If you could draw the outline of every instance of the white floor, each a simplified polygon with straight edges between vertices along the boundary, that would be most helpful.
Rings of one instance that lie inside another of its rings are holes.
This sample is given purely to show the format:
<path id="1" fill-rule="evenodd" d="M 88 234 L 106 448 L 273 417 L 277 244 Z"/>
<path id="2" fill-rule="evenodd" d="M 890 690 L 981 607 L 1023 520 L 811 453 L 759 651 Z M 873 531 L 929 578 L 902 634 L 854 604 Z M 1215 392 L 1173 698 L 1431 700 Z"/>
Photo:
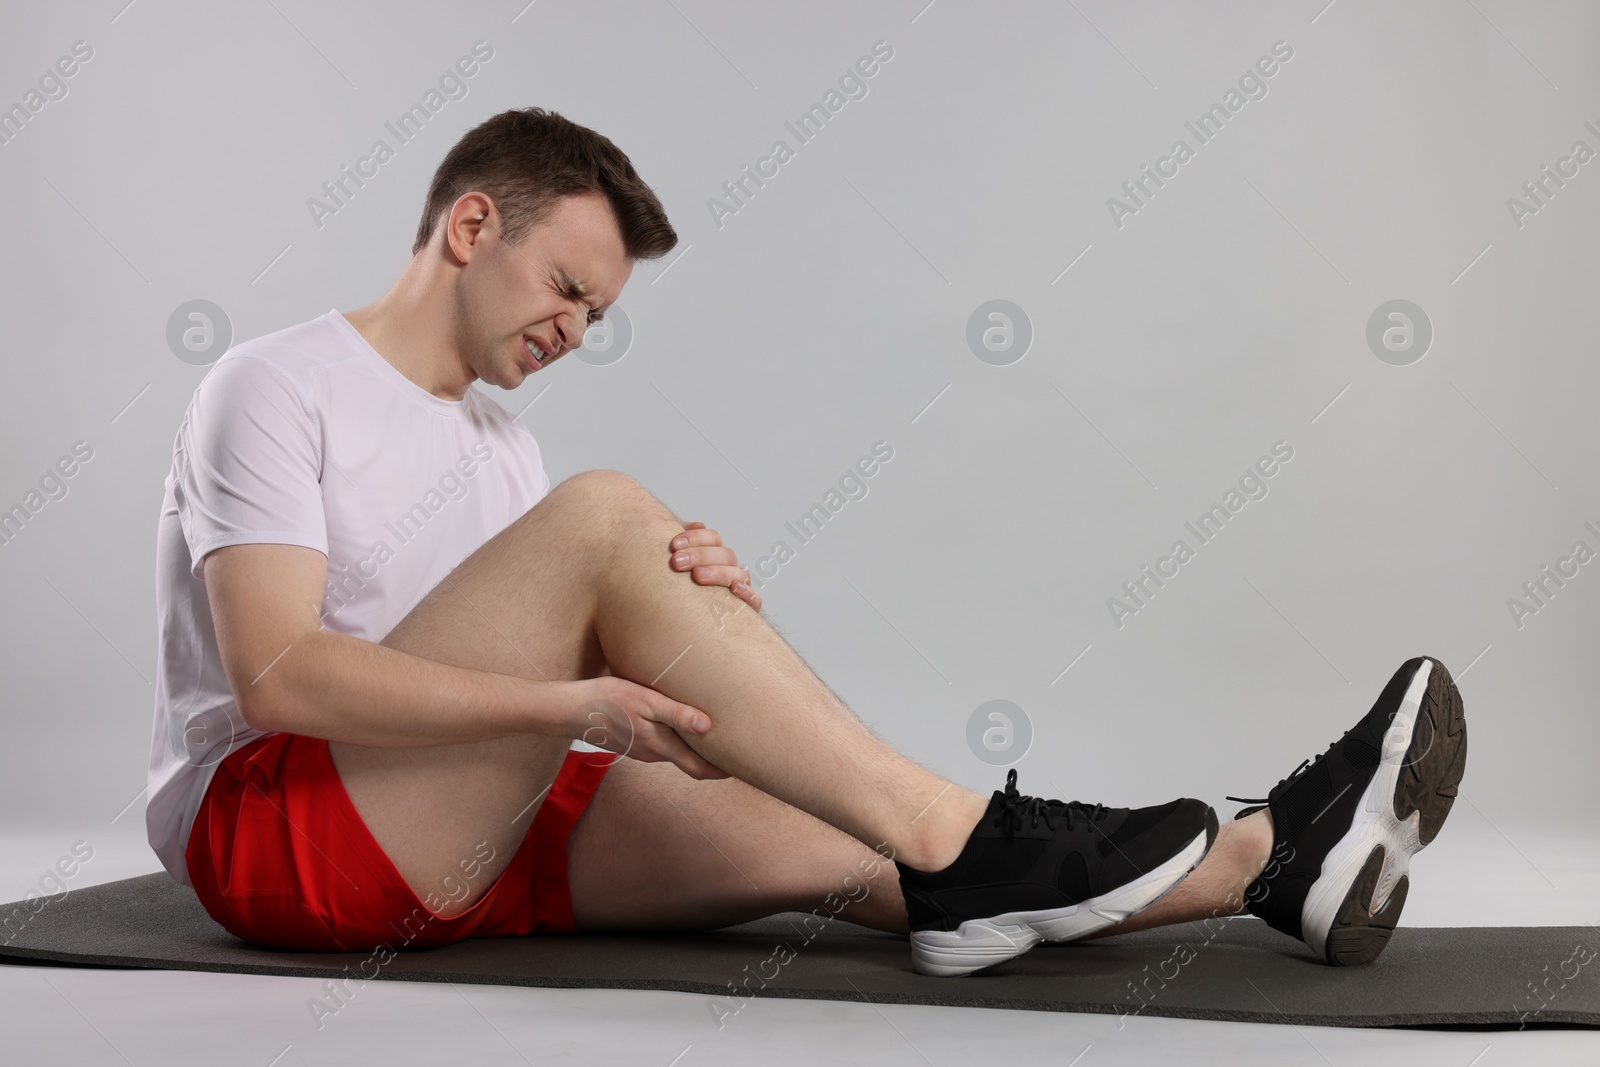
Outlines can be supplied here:
<path id="1" fill-rule="evenodd" d="M 1411 1067 L 1493 1067 L 1504 1064 L 1592 1064 L 1600 1062 L 1600 1031 L 1424 1032 L 1202 1022 L 1141 1017 L 1119 1027 L 1115 1016 L 757 999 L 719 1027 L 706 996 L 635 991 L 567 991 L 375 981 L 359 987 L 344 1009 L 317 1022 L 307 1003 L 324 992 L 317 980 L 161 971 L 118 971 L 0 964 L 0 1062 L 143 1066 L 171 1063 L 268 1067 L 356 1062 L 520 1064 L 556 1060 L 649 1065 L 851 1063 L 891 1064 L 1042 1063 L 1091 1067 L 1096 1063 L 1341 1064 L 1404 1063 Z M 1600 820 L 1553 829 L 1492 825 L 1470 805 L 1461 805 L 1444 835 L 1417 860 L 1405 915 L 1407 925 L 1588 925 L 1600 923 Z M 0 832 L 0 902 L 20 899 L 78 840 L 88 841 L 95 853 L 69 885 L 75 888 L 157 870 L 133 813 L 122 825 Z M 1587 969 L 1577 981 L 1600 982 Z"/>

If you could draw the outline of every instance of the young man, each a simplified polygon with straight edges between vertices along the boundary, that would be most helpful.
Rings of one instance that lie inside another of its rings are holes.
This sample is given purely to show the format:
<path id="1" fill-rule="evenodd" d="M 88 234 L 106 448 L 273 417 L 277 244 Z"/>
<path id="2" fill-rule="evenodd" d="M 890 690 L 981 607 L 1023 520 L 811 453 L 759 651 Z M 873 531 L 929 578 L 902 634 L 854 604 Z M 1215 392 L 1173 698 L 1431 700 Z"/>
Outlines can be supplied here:
<path id="1" fill-rule="evenodd" d="M 856 923 L 910 934 L 915 967 L 928 974 L 960 975 L 1007 960 L 1036 945 L 1250 910 L 1337 963 L 1363 962 L 1381 951 L 1404 900 L 1408 858 L 1438 831 L 1461 775 L 1466 745 L 1458 695 L 1438 660 L 1408 661 L 1357 726 L 1220 830 L 1214 810 L 1195 798 L 1132 810 L 1022 795 L 1014 773 L 987 799 L 933 775 L 879 742 L 767 624 L 737 556 L 703 523 L 685 523 L 628 476 L 589 470 L 551 488 L 533 436 L 471 383 L 513 388 L 570 352 L 621 292 L 637 259 L 663 256 L 678 240 L 658 200 L 613 142 L 556 114 L 531 108 L 493 116 L 453 147 L 433 178 L 408 269 L 382 299 L 344 315 L 337 311 L 233 347 L 201 381 L 177 435 L 158 534 L 160 657 L 147 819 L 153 849 L 223 927 L 264 947 L 387 952 L 476 936 L 651 927 L 714 928 L 821 902 Z"/>

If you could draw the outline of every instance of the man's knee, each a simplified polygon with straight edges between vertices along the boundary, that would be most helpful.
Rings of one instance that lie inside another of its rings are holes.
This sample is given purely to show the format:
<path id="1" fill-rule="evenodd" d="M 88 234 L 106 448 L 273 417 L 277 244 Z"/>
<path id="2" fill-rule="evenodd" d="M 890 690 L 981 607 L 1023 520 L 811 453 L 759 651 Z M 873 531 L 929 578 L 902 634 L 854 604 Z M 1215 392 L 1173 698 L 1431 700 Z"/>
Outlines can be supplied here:
<path id="1" fill-rule="evenodd" d="M 572 510 L 587 520 L 611 527 L 629 517 L 655 519 L 682 524 L 668 507 L 629 474 L 609 469 L 594 469 L 577 473 L 554 486 L 540 503 Z"/>
<path id="2" fill-rule="evenodd" d="M 570 494 L 575 493 L 585 495 L 627 495 L 647 492 L 641 484 L 631 476 L 621 471 L 601 468 L 581 471 L 552 487 L 551 494 L 559 492 Z"/>

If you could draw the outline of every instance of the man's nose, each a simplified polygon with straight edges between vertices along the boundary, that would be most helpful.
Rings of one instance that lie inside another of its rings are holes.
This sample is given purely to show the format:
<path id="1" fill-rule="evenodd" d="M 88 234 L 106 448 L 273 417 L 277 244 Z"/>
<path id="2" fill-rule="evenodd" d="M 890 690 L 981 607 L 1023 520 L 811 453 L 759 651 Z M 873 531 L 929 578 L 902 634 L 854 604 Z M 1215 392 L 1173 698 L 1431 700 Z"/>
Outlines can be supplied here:
<path id="1" fill-rule="evenodd" d="M 563 313 L 555 319 L 558 346 L 558 354 L 561 349 L 570 350 L 581 346 L 583 333 L 581 328 L 576 327 L 576 317 L 570 313 Z"/>

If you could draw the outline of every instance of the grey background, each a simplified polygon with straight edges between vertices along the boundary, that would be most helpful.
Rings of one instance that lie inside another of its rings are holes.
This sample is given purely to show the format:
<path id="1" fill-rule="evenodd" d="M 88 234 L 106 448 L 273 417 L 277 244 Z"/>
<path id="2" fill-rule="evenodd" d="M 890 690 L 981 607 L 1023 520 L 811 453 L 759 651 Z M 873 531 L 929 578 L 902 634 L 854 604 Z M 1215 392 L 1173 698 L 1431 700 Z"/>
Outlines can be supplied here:
<path id="1" fill-rule="evenodd" d="M 555 481 L 594 466 L 631 472 L 687 520 L 707 521 L 752 565 L 880 439 L 895 458 L 762 588 L 767 616 L 875 731 L 922 763 L 986 793 L 1003 774 L 968 748 L 969 716 L 987 700 L 1012 700 L 1031 720 L 1032 745 L 1016 764 L 1023 790 L 1126 805 L 1195 796 L 1257 795 L 1351 726 L 1402 659 L 1433 653 L 1461 677 L 1473 741 L 1458 817 L 1501 825 L 1593 817 L 1598 563 L 1590 564 L 1519 630 L 1506 601 L 1600 522 L 1592 319 L 1599 162 L 1589 164 L 1519 229 L 1505 201 L 1600 123 L 1594 44 L 1600 11 L 1580 2 L 1073 4 L 640 2 L 244 3 L 112 2 L 10 10 L 0 44 L 0 104 L 10 106 L 80 38 L 95 55 L 0 153 L 7 388 L 0 399 L 0 506 L 10 507 L 80 438 L 95 456 L 0 554 L 1 811 L 10 823 L 91 825 L 140 820 L 154 691 L 154 531 L 176 425 L 206 368 L 178 360 L 165 341 L 169 315 L 189 299 L 218 303 L 239 341 L 379 297 L 403 268 L 431 170 L 460 133 L 501 109 L 539 104 L 607 134 L 660 194 L 682 238 L 668 259 L 639 265 L 621 300 L 635 331 L 627 356 L 603 368 L 572 359 L 496 400 L 524 415 Z M 1106 603 L 1280 439 L 1295 457 L 1138 615 L 1115 627 Z M 481 38 L 495 56 L 339 213 L 317 228 L 305 204 Z M 1106 200 L 1160 156 L 1279 39 L 1295 53 L 1213 141 L 1119 229 Z M 809 144 L 719 229 L 705 203 L 760 157 L 880 39 L 895 53 Z M 1432 348 L 1409 367 L 1382 363 L 1365 344 L 1368 315 L 1392 298 L 1416 302 L 1433 322 Z M 1034 336 L 1024 359 L 995 367 L 967 348 L 968 316 L 997 298 L 1024 309 Z"/>

